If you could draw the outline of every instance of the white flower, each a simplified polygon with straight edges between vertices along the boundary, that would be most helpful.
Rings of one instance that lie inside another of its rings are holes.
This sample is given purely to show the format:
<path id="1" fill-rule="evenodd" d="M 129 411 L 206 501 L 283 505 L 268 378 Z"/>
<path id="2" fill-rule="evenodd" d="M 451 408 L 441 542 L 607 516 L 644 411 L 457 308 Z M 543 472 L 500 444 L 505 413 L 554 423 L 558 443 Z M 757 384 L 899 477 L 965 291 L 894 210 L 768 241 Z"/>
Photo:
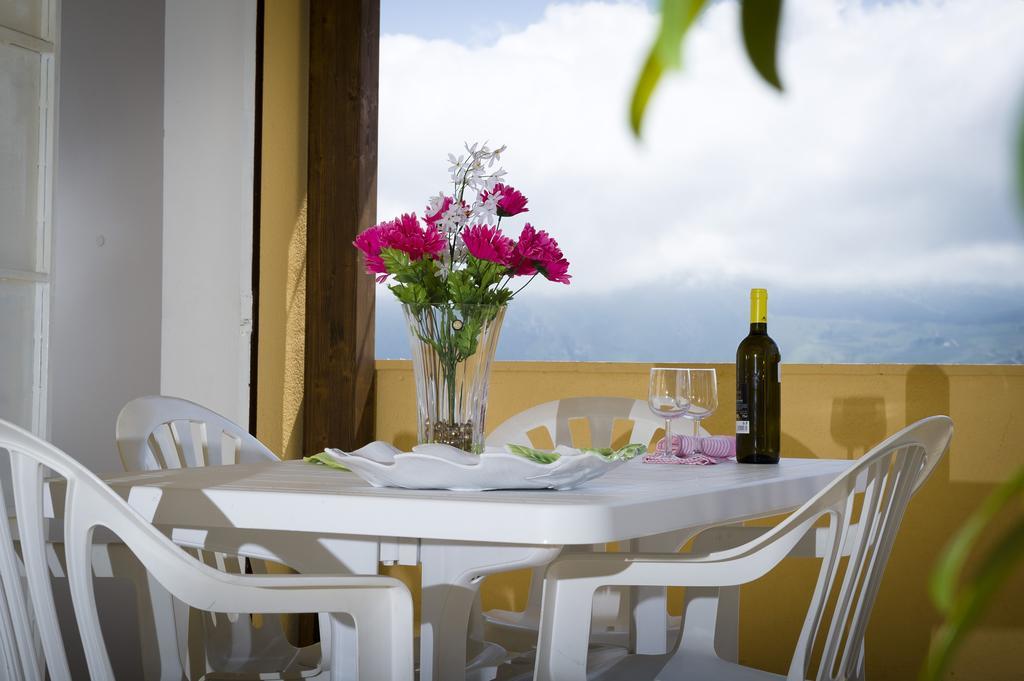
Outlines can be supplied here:
<path id="1" fill-rule="evenodd" d="M 429 197 L 425 217 L 433 217 L 438 213 L 444 204 L 446 196 L 442 191 L 436 196 Z"/>
<path id="2" fill-rule="evenodd" d="M 497 223 L 497 211 L 498 207 L 497 203 L 501 195 L 490 194 L 482 201 L 478 199 L 473 205 L 472 211 L 474 221 L 491 225 Z"/>
<path id="3" fill-rule="evenodd" d="M 457 188 L 463 186 L 478 192 L 492 190 L 494 185 L 505 175 L 505 171 L 499 167 L 495 172 L 489 172 L 500 159 L 501 154 L 506 150 L 505 144 L 492 150 L 486 142 L 469 144 L 467 141 L 464 145 L 466 154 L 457 157 L 453 154 L 448 154 L 448 160 L 450 164 L 449 171 L 452 181 Z"/>
<path id="4" fill-rule="evenodd" d="M 452 234 L 458 232 L 465 223 L 467 219 L 464 207 L 456 201 L 444 212 L 440 219 L 436 224 L 439 229 L 448 234 Z"/>

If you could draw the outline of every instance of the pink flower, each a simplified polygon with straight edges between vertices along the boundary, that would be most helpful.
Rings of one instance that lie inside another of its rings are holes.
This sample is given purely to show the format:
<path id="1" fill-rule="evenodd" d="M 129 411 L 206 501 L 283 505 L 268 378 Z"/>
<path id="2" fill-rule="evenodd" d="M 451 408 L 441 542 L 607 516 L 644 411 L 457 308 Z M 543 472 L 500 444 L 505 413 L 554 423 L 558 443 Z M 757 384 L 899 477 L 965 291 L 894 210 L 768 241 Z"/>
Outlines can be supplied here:
<path id="1" fill-rule="evenodd" d="M 446 240 L 439 230 L 435 227 L 422 228 L 415 214 L 405 214 L 386 224 L 388 228 L 385 239 L 385 247 L 394 248 L 405 252 L 411 260 L 415 261 L 426 255 L 437 255 L 447 244 Z"/>
<path id="2" fill-rule="evenodd" d="M 447 243 L 443 235 L 434 227 L 422 228 L 415 214 L 405 214 L 400 217 L 390 221 L 383 222 L 368 229 L 358 235 L 352 244 L 365 254 L 367 273 L 380 275 L 376 278 L 378 282 L 384 281 L 389 273 L 380 255 L 383 248 L 393 248 L 405 252 L 411 260 L 418 260 L 427 255 L 435 255 L 445 248 Z"/>
<path id="3" fill-rule="evenodd" d="M 385 231 L 387 223 L 383 223 L 369 228 L 357 236 L 353 244 L 358 249 L 365 254 L 366 268 L 368 273 L 381 275 L 376 278 L 378 282 L 384 281 L 388 275 L 387 270 L 380 256 L 381 251 L 386 245 Z"/>
<path id="4" fill-rule="evenodd" d="M 497 228 L 486 225 L 475 225 L 467 228 L 462 233 L 462 238 L 470 254 L 479 259 L 493 262 L 508 266 L 513 253 L 514 242 Z"/>
<path id="5" fill-rule="evenodd" d="M 424 214 L 424 220 L 428 227 L 434 227 L 448 209 L 450 208 L 454 201 L 452 196 L 443 195 L 435 198 L 431 198 L 430 202 L 426 208 Z"/>
<path id="6" fill-rule="evenodd" d="M 546 232 L 542 230 L 538 231 L 530 223 L 526 223 L 514 248 L 514 252 L 510 262 L 510 269 L 517 275 L 533 275 L 539 270 L 544 274 L 545 268 L 554 269 L 559 280 L 569 277 L 566 273 L 568 265 L 567 261 L 563 267 L 560 263 L 564 257 L 556 241 Z"/>
<path id="7" fill-rule="evenodd" d="M 570 284 L 571 275 L 568 274 L 569 263 L 564 257 L 558 260 L 543 262 L 538 262 L 536 265 L 537 269 L 549 280 L 557 283 Z"/>
<path id="8" fill-rule="evenodd" d="M 521 192 L 510 186 L 498 182 L 490 194 L 499 196 L 497 203 L 497 214 L 502 217 L 511 217 L 530 210 L 526 207 L 528 200 Z M 481 201 L 486 200 L 489 195 L 486 191 L 481 194 Z"/>

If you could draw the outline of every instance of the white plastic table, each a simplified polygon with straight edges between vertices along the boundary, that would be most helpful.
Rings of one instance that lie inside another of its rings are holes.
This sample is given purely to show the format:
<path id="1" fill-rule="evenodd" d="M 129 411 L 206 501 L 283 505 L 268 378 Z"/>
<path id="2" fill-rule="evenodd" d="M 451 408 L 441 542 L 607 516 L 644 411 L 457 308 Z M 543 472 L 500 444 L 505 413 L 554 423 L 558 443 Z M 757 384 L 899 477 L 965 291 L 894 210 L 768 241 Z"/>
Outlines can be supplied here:
<path id="1" fill-rule="evenodd" d="M 544 565 L 554 559 L 563 546 L 605 543 L 647 537 L 639 543 L 640 550 L 663 550 L 658 536 L 775 514 L 797 508 L 852 463 L 839 460 L 785 459 L 777 466 L 726 463 L 713 466 L 647 465 L 635 460 L 573 491 L 516 491 L 460 492 L 373 488 L 354 475 L 301 462 L 264 463 L 136 473 L 109 477 L 105 480 L 146 518 L 160 526 L 179 528 L 174 537 L 199 546 L 279 559 L 301 572 L 347 571 L 375 574 L 379 563 L 422 564 L 420 681 L 447 681 L 465 676 L 467 626 L 480 581 L 488 574 Z M 298 551 L 282 546 L 266 546 L 266 538 L 275 536 L 302 546 Z M 664 611 L 663 601 L 642 600 L 636 607 Z M 636 637 L 659 636 L 638 631 Z"/>

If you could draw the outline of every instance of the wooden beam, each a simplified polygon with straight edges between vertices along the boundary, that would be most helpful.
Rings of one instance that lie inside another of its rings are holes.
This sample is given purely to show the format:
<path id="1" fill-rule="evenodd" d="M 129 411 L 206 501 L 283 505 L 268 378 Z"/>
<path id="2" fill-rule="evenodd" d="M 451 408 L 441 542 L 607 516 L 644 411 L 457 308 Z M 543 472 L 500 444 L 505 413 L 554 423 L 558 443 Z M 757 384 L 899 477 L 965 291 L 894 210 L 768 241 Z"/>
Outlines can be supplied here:
<path id="1" fill-rule="evenodd" d="M 352 242 L 358 233 L 376 222 L 379 40 L 379 0 L 310 0 L 309 114 L 307 275 L 305 352 L 304 451 L 311 455 L 327 446 L 352 449 L 373 440 L 375 391 L 374 356 L 374 280 L 364 272 Z"/>

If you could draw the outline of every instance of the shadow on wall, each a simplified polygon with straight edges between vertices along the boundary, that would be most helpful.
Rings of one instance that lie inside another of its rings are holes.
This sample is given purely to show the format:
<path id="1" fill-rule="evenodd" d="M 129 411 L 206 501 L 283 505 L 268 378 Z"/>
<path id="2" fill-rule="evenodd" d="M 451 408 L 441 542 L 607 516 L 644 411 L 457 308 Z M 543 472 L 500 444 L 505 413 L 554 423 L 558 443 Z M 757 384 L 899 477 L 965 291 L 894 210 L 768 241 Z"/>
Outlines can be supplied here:
<path id="1" fill-rule="evenodd" d="M 927 582 L 939 554 L 964 519 L 995 487 L 994 483 L 970 481 L 950 473 L 963 465 L 966 457 L 974 458 L 971 442 L 955 432 L 951 448 L 909 507 L 881 588 L 867 642 L 868 650 L 882 644 L 882 639 L 897 636 L 906 651 L 904 669 L 892 669 L 892 659 L 867 675 L 885 678 L 911 678 L 917 672 L 929 649 L 931 638 L 942 621 L 927 596 Z M 1024 579 L 1011 582 L 986 619 L 969 639 L 960 658 L 954 664 L 950 678 L 986 680 L 1021 678 L 1019 670 L 1012 672 L 1006 665 L 1007 644 L 1019 646 L 1024 643 L 1024 630 L 1021 626 L 1018 604 L 1024 602 Z M 951 413 L 950 382 L 947 372 L 939 366 L 920 366 L 909 369 L 906 379 L 905 422 L 909 424 L 932 415 Z M 902 627 L 907 612 L 917 613 L 914 627 Z M 967 565 L 968 575 L 974 567 Z"/>
<path id="2" fill-rule="evenodd" d="M 833 440 L 846 450 L 846 459 L 859 458 L 888 435 L 884 399 L 880 396 L 852 396 L 850 397 L 838 397 L 833 400 L 830 429 Z"/>

